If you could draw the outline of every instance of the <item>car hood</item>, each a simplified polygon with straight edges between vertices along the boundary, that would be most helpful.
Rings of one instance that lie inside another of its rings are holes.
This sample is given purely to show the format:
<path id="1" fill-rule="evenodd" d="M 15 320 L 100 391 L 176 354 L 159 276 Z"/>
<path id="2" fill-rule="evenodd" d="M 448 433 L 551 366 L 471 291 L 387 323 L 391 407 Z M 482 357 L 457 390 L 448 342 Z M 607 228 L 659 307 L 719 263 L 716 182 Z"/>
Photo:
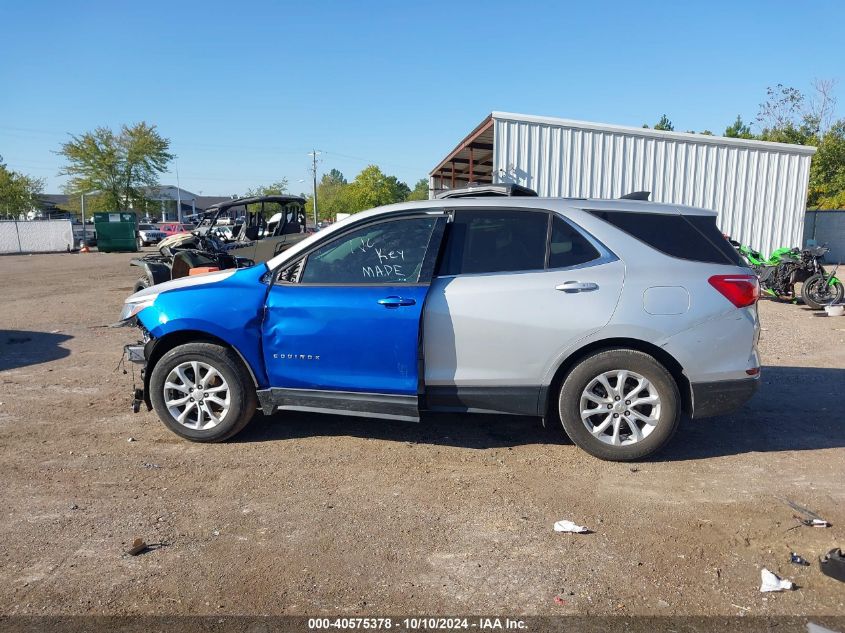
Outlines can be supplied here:
<path id="1" fill-rule="evenodd" d="M 153 299 L 160 294 L 170 291 L 221 282 L 238 273 L 239 269 L 230 269 L 220 271 L 185 277 L 155 285 L 141 290 L 129 296 L 124 303 L 136 303 L 140 300 L 147 299 Z"/>

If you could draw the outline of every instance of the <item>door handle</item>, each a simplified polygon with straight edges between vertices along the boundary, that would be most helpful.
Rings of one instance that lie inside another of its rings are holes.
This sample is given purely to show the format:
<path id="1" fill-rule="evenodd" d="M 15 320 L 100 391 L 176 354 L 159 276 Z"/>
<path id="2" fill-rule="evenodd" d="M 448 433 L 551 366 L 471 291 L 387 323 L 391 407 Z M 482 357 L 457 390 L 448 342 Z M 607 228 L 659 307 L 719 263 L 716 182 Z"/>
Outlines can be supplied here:
<path id="1" fill-rule="evenodd" d="M 591 282 L 568 281 L 556 286 L 556 290 L 568 293 L 573 293 L 597 290 L 599 288 L 598 284 Z"/>
<path id="2" fill-rule="evenodd" d="M 416 304 L 415 299 L 409 298 L 404 298 L 397 296 L 389 296 L 378 300 L 379 304 L 387 308 L 396 308 L 402 306 L 411 306 Z"/>

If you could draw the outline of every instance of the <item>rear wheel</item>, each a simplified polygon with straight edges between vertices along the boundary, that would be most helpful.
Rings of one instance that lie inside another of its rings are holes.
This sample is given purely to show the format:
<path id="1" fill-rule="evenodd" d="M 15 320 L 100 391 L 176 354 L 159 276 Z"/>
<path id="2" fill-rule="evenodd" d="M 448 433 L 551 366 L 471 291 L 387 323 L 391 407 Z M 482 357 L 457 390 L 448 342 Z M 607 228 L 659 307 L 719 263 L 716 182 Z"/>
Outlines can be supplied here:
<path id="1" fill-rule="evenodd" d="M 804 282 L 802 290 L 802 298 L 805 304 L 814 309 L 818 310 L 827 305 L 831 305 L 842 301 L 845 290 L 840 282 L 835 282 L 830 286 L 827 280 L 821 275 L 817 274 L 810 277 Z"/>
<path id="2" fill-rule="evenodd" d="M 613 349 L 596 353 L 586 358 L 573 368 L 562 384 L 559 395 L 559 413 L 564 429 L 574 443 L 587 452 L 602 459 L 614 461 L 629 461 L 643 458 L 657 451 L 667 443 L 678 427 L 680 416 L 680 396 L 674 378 L 657 360 L 645 353 L 628 349 Z"/>
<path id="3" fill-rule="evenodd" d="M 217 442 L 231 438 L 243 429 L 257 412 L 257 398 L 253 383 L 237 355 L 230 349 L 211 343 L 188 343 L 170 350 L 155 365 L 150 378 L 150 396 L 155 411 L 168 428 L 181 437 L 198 442 Z"/>

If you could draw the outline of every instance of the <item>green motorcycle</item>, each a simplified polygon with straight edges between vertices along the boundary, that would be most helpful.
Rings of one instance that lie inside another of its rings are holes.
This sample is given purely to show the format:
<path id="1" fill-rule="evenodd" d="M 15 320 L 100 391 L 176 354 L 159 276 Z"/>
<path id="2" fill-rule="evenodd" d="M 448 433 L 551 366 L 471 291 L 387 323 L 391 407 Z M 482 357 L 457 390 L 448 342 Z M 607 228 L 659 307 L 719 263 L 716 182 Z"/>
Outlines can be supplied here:
<path id="1" fill-rule="evenodd" d="M 827 274 L 820 260 L 830 249 L 817 246 L 802 250 L 795 248 L 784 247 L 774 250 L 768 259 L 760 253 L 731 239 L 730 241 L 758 276 L 762 292 L 772 297 L 778 298 L 797 299 L 794 289 L 795 283 L 802 282 L 801 298 L 808 307 L 818 309 L 841 302 L 845 291 L 841 282 L 836 276 L 837 267 Z"/>

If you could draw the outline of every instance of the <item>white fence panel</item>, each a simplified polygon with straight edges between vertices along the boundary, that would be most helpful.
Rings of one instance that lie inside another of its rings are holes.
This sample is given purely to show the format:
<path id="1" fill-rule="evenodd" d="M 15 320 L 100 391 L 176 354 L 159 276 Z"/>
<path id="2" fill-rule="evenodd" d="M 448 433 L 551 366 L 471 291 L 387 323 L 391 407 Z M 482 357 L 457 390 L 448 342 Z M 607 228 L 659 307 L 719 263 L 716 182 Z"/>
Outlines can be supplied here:
<path id="1" fill-rule="evenodd" d="M 0 221 L 0 253 L 30 253 L 53 252 L 67 252 L 73 248 L 74 242 L 72 227 L 70 220 L 46 220 L 42 221 Z"/>

